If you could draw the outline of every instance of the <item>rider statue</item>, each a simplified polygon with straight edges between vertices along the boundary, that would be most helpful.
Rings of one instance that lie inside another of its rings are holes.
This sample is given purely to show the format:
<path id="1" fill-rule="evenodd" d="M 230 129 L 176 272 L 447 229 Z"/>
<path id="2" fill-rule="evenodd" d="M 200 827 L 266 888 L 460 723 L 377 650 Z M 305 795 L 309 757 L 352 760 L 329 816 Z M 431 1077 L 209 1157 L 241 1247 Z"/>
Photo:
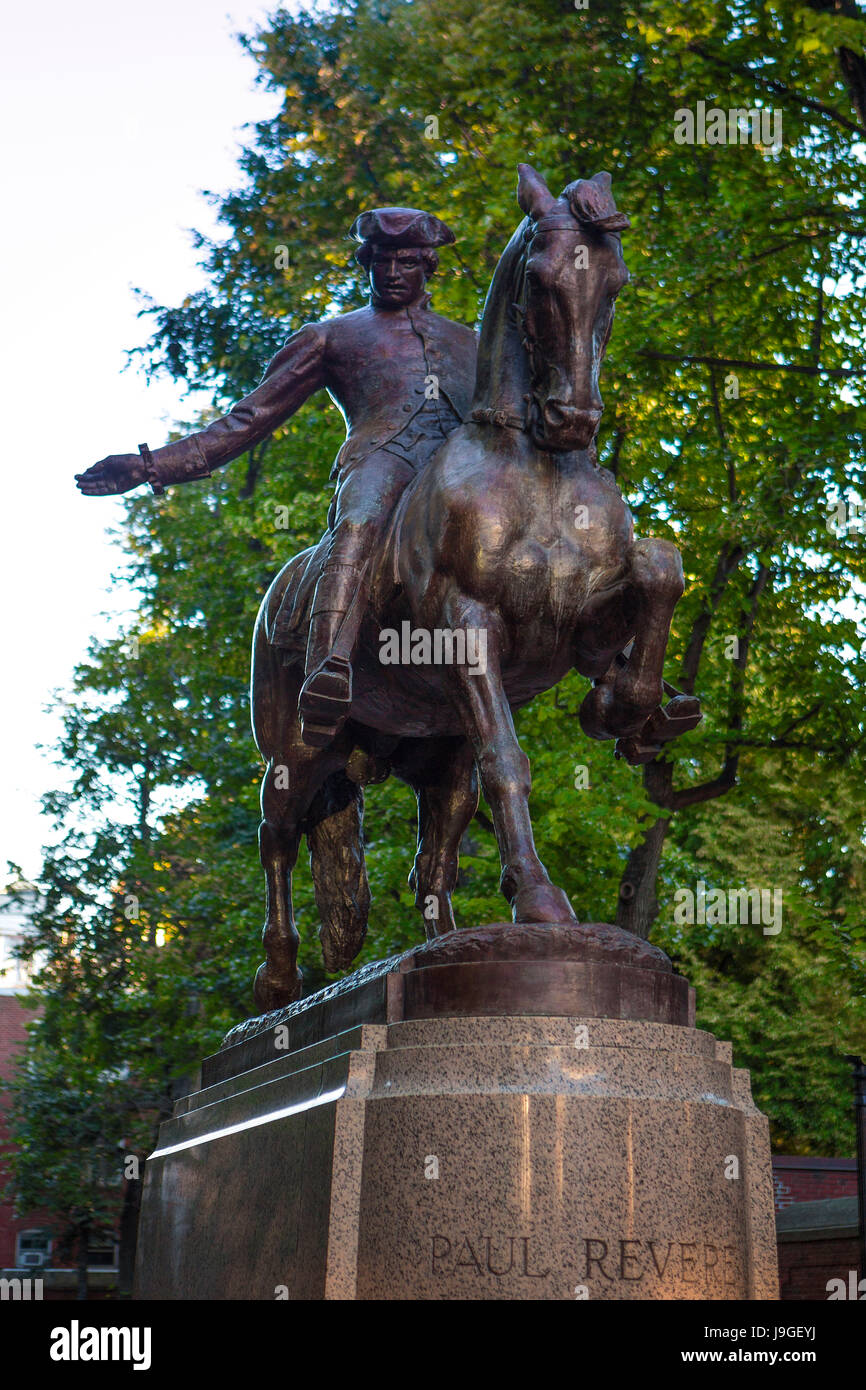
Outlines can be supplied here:
<path id="1" fill-rule="evenodd" d="M 324 747 L 343 724 L 352 701 L 352 654 L 365 607 L 367 560 L 401 492 L 447 436 L 468 416 L 475 378 L 476 333 L 431 311 L 426 282 L 439 263 L 436 248 L 454 242 L 454 233 L 436 217 L 413 208 L 391 207 L 364 212 L 353 223 L 350 234 L 359 244 L 354 254 L 369 278 L 369 307 L 299 328 L 269 363 L 260 386 L 203 430 L 151 452 L 143 444 L 139 454 L 109 456 L 75 478 L 84 495 L 120 494 L 146 481 L 158 492 L 167 484 L 202 479 L 256 445 L 288 419 L 316 390 L 326 389 L 345 417 L 348 435 L 331 471 L 338 484 L 329 515 L 329 538 L 312 605 L 303 684 L 298 701 L 305 744 Z"/>

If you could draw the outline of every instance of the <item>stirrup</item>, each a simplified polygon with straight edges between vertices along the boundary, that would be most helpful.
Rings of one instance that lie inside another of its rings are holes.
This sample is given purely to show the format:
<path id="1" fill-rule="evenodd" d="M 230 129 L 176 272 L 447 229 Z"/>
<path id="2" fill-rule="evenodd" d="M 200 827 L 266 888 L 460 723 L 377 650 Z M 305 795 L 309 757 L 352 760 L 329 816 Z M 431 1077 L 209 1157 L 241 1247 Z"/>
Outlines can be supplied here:
<path id="1" fill-rule="evenodd" d="M 349 713 L 352 700 L 352 671 L 350 662 L 345 658 L 332 655 L 319 665 L 304 682 L 299 696 L 298 707 L 301 720 L 301 732 L 304 743 L 313 747 L 325 747 L 336 735 Z"/>
<path id="2" fill-rule="evenodd" d="M 615 746 L 615 756 L 623 758 L 632 765 L 647 764 L 660 754 L 665 743 L 697 727 L 703 717 L 698 698 L 678 693 L 666 706 L 657 708 L 649 718 L 639 734 L 619 739 Z"/>

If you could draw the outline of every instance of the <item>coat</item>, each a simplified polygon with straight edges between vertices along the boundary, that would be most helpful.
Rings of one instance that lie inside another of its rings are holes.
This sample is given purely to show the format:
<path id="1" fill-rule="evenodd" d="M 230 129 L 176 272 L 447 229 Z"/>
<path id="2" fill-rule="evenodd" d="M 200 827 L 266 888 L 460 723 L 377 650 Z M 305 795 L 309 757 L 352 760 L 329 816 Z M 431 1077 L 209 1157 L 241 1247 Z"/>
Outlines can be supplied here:
<path id="1" fill-rule="evenodd" d="M 269 363 L 260 385 L 227 413 L 202 430 L 152 452 L 160 480 L 169 484 L 209 475 L 215 467 L 226 464 L 266 438 L 318 390 L 325 388 L 343 413 L 348 434 L 335 462 L 332 478 L 353 467 L 404 431 L 434 390 L 449 401 L 460 421 L 467 418 L 474 388 L 477 337 L 473 331 L 430 310 L 430 294 L 425 294 L 416 304 L 395 309 L 369 307 L 298 329 Z"/>

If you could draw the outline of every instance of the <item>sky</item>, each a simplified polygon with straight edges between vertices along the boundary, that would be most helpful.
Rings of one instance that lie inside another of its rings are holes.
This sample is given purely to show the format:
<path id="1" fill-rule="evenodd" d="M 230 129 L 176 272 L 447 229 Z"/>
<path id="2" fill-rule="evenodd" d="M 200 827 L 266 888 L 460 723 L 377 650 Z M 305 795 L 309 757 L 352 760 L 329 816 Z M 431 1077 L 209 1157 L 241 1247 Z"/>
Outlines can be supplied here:
<path id="1" fill-rule="evenodd" d="M 138 320 L 135 286 L 170 305 L 204 284 L 189 230 L 220 232 L 202 189 L 224 192 L 239 184 L 238 152 L 248 138 L 242 127 L 276 113 L 279 95 L 255 86 L 256 64 L 241 48 L 234 35 L 253 31 L 278 4 L 215 0 L 45 0 L 37 6 L 9 8 L 5 13 L 0 72 L 3 141 L 0 153 L 5 210 L 1 226 L 0 291 L 4 398 L 3 530 L 0 560 L 4 672 L 0 685 L 0 884 L 9 859 L 35 877 L 51 827 L 40 814 L 39 797 L 64 779 L 47 750 L 59 732 L 59 719 L 44 712 L 53 692 L 64 688 L 92 638 L 108 636 L 134 606 L 132 594 L 110 580 L 123 558 L 107 533 L 122 517 L 118 500 L 79 496 L 72 476 L 109 453 L 135 452 L 141 440 L 158 447 L 174 419 L 191 417 L 190 399 L 171 381 L 147 381 L 139 369 L 125 367 L 126 351 L 148 338 L 148 320 Z"/>

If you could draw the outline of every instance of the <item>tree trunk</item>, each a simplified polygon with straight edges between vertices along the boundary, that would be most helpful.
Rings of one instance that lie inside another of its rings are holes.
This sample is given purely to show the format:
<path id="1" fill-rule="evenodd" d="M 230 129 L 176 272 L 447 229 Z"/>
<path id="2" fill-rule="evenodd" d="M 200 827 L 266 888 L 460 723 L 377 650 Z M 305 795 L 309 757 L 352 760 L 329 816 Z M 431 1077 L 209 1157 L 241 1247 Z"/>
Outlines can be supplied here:
<path id="1" fill-rule="evenodd" d="M 76 1301 L 86 1301 L 88 1296 L 88 1265 L 89 1243 L 89 1223 L 80 1228 L 77 1255 L 77 1284 Z"/>
<path id="2" fill-rule="evenodd" d="M 841 46 L 837 51 L 841 73 L 846 85 L 851 102 L 862 123 L 866 126 L 866 61 L 861 54 Z M 866 17 L 866 13 L 856 0 L 807 0 L 809 7 L 818 12 L 840 14 L 848 18 L 862 21 Z"/>
<path id="3" fill-rule="evenodd" d="M 126 1179 L 119 1231 L 118 1289 L 119 1297 L 132 1297 L 133 1288 L 139 1212 L 141 1199 L 142 1179 Z"/>
<path id="4" fill-rule="evenodd" d="M 647 795 L 660 809 L 669 812 L 653 821 L 645 833 L 642 841 L 631 850 L 620 882 L 616 924 L 643 939 L 648 939 L 660 907 L 655 892 L 658 871 L 666 834 L 672 818 L 669 810 L 673 778 L 673 764 L 663 758 L 643 766 L 643 779 Z"/>
<path id="5" fill-rule="evenodd" d="M 648 939 L 659 910 L 659 905 L 655 890 L 661 855 L 671 816 L 658 818 L 647 831 L 641 843 L 630 851 L 620 884 L 616 923 L 620 927 L 643 939 Z"/>

